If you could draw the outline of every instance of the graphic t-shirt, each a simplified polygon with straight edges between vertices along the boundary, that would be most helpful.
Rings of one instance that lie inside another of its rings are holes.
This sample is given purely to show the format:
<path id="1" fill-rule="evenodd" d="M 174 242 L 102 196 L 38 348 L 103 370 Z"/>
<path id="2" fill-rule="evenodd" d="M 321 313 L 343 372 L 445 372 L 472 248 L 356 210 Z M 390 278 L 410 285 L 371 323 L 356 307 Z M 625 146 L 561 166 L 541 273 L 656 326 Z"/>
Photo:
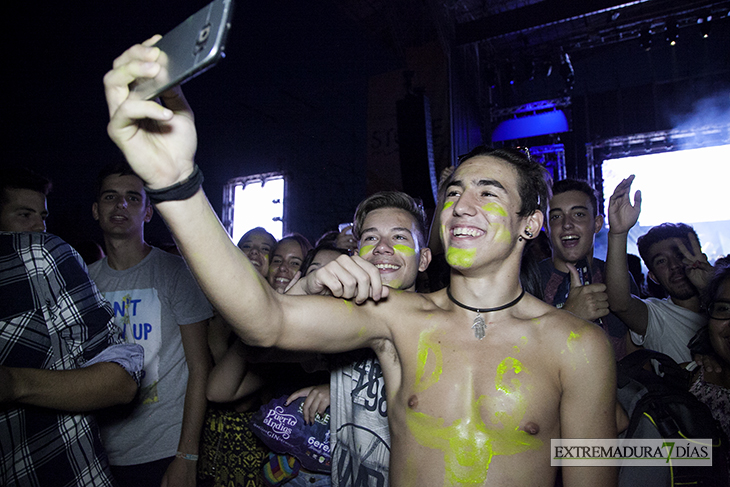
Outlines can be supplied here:
<path id="1" fill-rule="evenodd" d="M 332 485 L 342 487 L 350 486 L 381 487 L 388 485 L 390 449 L 385 383 L 380 365 L 374 352 L 368 349 L 338 355 L 337 363 L 331 374 L 330 387 L 331 394 L 330 421 L 332 453 Z"/>
<path id="2" fill-rule="evenodd" d="M 140 263 L 126 270 L 118 271 L 110 268 L 106 258 L 91 265 L 88 272 L 113 308 L 116 322 L 127 342 L 140 344 L 145 350 L 144 370 L 138 399 L 127 407 L 115 408 L 99 415 L 103 441 L 112 465 L 132 465 L 149 462 L 175 455 L 180 437 L 188 371 L 179 326 L 200 322 L 212 317 L 212 309 L 181 258 L 155 248 Z"/>

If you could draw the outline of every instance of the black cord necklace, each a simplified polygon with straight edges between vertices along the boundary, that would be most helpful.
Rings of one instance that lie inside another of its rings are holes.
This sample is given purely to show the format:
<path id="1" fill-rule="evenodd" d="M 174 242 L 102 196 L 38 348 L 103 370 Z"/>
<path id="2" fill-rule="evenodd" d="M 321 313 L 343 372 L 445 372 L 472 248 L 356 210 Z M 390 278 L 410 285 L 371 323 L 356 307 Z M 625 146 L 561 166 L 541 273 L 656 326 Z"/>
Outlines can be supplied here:
<path id="1" fill-rule="evenodd" d="M 504 305 L 491 308 L 477 308 L 468 306 L 455 299 L 451 293 L 449 285 L 446 290 L 446 292 L 448 297 L 453 303 L 462 308 L 471 311 L 476 312 L 477 314 L 472 327 L 474 329 L 475 337 L 480 340 L 485 337 L 486 323 L 480 313 L 486 313 L 500 311 L 511 307 L 517 304 L 522 299 L 525 294 L 524 287 L 518 297 L 512 301 Z"/>

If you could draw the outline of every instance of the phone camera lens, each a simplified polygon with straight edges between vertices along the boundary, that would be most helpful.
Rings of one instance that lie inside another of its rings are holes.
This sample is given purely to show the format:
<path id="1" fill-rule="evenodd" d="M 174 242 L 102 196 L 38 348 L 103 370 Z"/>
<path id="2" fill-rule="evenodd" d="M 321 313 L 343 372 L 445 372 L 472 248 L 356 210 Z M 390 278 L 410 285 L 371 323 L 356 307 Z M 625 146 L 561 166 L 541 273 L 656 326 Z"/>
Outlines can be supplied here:
<path id="1" fill-rule="evenodd" d="M 199 33 L 197 42 L 198 44 L 202 44 L 206 42 L 209 36 L 211 28 L 210 24 L 207 24 L 206 26 L 201 29 Z"/>

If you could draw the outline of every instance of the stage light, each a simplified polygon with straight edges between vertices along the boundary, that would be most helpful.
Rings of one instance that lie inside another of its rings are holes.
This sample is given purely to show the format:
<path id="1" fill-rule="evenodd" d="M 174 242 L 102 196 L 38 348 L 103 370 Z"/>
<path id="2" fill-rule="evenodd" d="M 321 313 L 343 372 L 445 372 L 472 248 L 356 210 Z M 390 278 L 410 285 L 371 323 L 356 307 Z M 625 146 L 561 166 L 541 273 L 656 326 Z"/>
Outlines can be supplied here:
<path id="1" fill-rule="evenodd" d="M 512 62 L 508 60 L 506 65 L 505 68 L 506 78 L 511 86 L 515 84 L 515 74 L 516 70 L 514 65 Z"/>
<path id="2" fill-rule="evenodd" d="M 702 35 L 704 39 L 709 37 L 712 25 L 711 26 L 712 15 L 706 15 L 698 18 L 697 22 L 699 26 Z"/>
<path id="3" fill-rule="evenodd" d="M 649 27 L 646 27 L 641 30 L 640 35 L 640 45 L 643 50 L 648 51 L 651 49 L 652 37 L 652 33 Z"/>
<path id="4" fill-rule="evenodd" d="M 497 69 L 494 64 L 489 63 L 485 69 L 485 79 L 488 85 L 491 89 L 495 89 L 497 84 L 498 78 L 498 74 Z"/>
<path id="5" fill-rule="evenodd" d="M 575 73 L 569 55 L 565 52 L 561 50 L 560 57 L 560 74 L 565 81 L 566 87 L 568 91 L 572 90 L 575 80 Z"/>
<path id="6" fill-rule="evenodd" d="M 666 38 L 667 42 L 669 42 L 671 46 L 675 46 L 677 42 L 678 36 L 678 26 L 676 21 L 670 21 L 667 23 L 666 34 Z"/>

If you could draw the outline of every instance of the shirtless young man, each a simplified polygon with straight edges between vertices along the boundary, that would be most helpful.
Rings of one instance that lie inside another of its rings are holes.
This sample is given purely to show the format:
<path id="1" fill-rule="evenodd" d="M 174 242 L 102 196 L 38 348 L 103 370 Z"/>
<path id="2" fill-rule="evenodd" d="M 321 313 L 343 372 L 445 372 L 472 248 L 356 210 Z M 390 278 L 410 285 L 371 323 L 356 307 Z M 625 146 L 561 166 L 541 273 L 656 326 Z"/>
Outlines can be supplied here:
<path id="1" fill-rule="evenodd" d="M 155 76 L 159 69 L 155 36 L 143 45 L 134 46 L 115 60 L 114 67 L 104 78 L 111 119 L 107 131 L 151 189 L 162 189 L 181 182 L 183 190 L 162 195 L 183 198 L 156 203 L 206 294 L 247 343 L 264 347 L 330 352 L 369 347 L 377 352 L 386 381 L 392 447 L 390 476 L 392 486 L 490 485 L 553 486 L 557 469 L 550 467 L 551 438 L 614 438 L 615 373 L 610 345 L 599 328 L 527 295 L 520 300 L 519 265 L 526 240 L 541 229 L 547 194 L 541 169 L 518 156 L 498 152 L 466 158 L 454 173 L 440 217 L 444 245 L 451 268 L 451 300 L 445 290 L 428 295 L 391 292 L 381 285 L 378 269 L 357 256 L 341 260 L 355 279 L 342 279 L 322 271 L 316 273 L 335 296 L 355 296 L 354 303 L 321 296 L 290 296 L 274 293 L 230 240 L 193 176 L 196 141 L 192 114 L 179 89 L 162 95 L 165 105 L 129 99 L 128 84 L 139 77 Z M 615 486 L 615 470 L 607 467 L 565 467 L 562 478 L 565 486 Z M 504 310 L 480 314 L 487 324 L 483 339 L 477 339 L 476 313 L 455 304 L 454 299 L 471 307 L 498 307 L 516 301 Z"/>

